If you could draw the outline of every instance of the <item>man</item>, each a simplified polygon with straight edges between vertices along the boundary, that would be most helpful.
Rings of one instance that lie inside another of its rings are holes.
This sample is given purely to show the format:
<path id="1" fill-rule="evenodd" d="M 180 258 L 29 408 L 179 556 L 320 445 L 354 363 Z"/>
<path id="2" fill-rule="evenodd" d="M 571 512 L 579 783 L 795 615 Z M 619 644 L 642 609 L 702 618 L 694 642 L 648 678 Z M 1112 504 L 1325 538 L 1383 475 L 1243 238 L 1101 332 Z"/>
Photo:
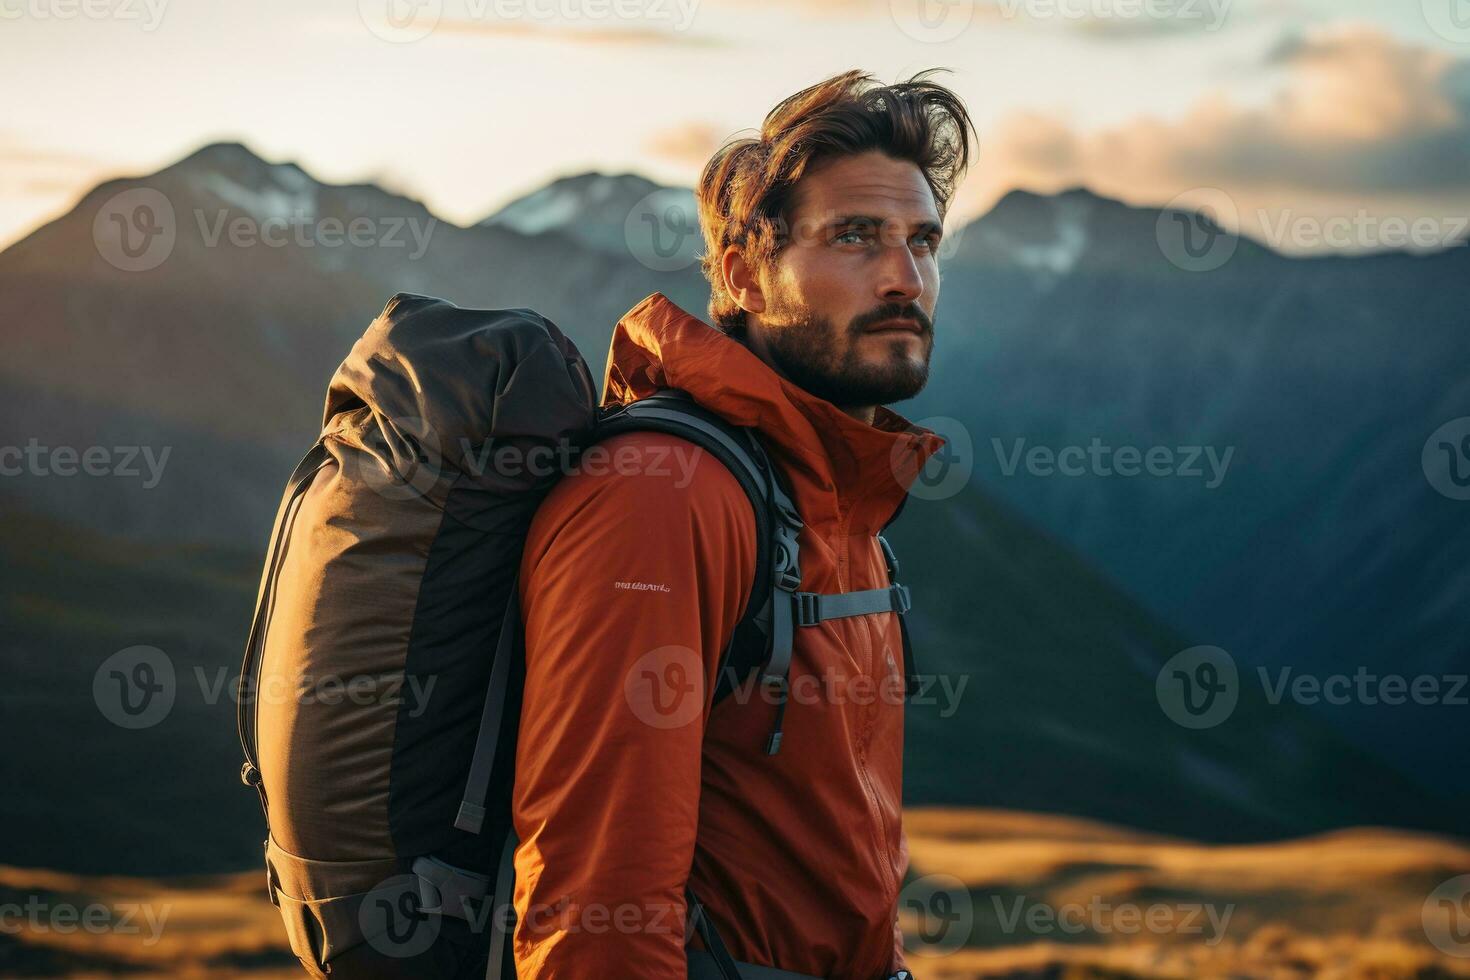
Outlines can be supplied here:
<path id="1" fill-rule="evenodd" d="M 676 436 L 632 431 L 601 444 L 614 464 L 564 477 L 536 513 L 520 568 L 527 665 L 513 803 L 517 836 L 514 953 L 520 978 L 681 978 L 686 975 L 684 887 L 691 883 L 735 960 L 820 977 L 877 980 L 904 967 L 896 901 L 908 864 L 901 824 L 903 711 L 901 624 L 892 611 L 832 620 L 797 630 L 786 708 L 754 696 L 711 702 L 720 654 L 742 613 L 755 570 L 755 515 L 735 478 L 723 465 Z M 733 423 L 756 427 L 801 512 L 801 590 L 834 593 L 887 587 L 886 564 L 876 537 L 941 439 L 883 406 L 918 394 L 927 378 L 940 280 L 936 252 L 956 181 L 968 163 L 971 122 L 957 96 L 923 76 L 885 88 L 854 70 L 783 100 L 766 118 L 759 138 L 727 143 L 706 166 L 698 188 L 713 329 L 655 292 L 628 312 L 613 333 L 602 404 L 622 404 L 674 386 Z M 762 749 L 778 724 L 785 739 L 774 756 Z"/>

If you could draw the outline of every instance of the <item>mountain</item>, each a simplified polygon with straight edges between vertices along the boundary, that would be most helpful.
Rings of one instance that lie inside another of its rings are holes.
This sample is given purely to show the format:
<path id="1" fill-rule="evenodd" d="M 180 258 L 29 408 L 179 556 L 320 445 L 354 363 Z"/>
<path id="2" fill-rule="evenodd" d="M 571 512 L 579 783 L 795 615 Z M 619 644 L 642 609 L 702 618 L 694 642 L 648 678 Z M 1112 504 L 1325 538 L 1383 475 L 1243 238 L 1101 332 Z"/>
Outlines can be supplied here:
<path id="1" fill-rule="evenodd" d="M 664 274 L 614 253 L 576 247 L 557 232 L 530 236 L 493 224 L 462 228 L 435 218 L 419 203 L 367 185 L 332 185 L 314 181 L 292 164 L 268 164 L 238 144 L 216 143 L 147 178 L 108 181 L 93 190 L 71 211 L 0 253 L 0 294 L 7 297 L 6 357 L 0 365 L 0 417 L 43 446 L 172 447 L 165 481 L 151 488 L 126 478 L 98 481 L 22 475 L 12 486 L 33 505 L 51 515 L 79 517 L 94 527 L 226 544 L 268 528 L 276 504 L 261 489 L 281 481 L 319 428 L 327 381 L 352 343 L 395 291 L 444 295 L 465 306 L 537 308 L 558 323 L 599 370 L 612 323 L 638 299 L 659 288 L 699 310 L 697 269 Z M 171 216 L 172 240 L 155 266 L 138 268 L 118 248 L 114 217 L 132 226 L 143 206 Z M 141 190 L 161 200 L 136 201 Z"/>
<path id="2" fill-rule="evenodd" d="M 682 250 L 690 247 L 677 192 L 648 203 L 648 185 L 625 178 L 567 178 L 558 194 L 517 203 L 467 229 L 437 220 L 418 203 L 369 186 L 322 184 L 291 164 L 269 164 L 237 144 L 217 144 L 145 178 L 107 182 L 73 210 L 0 254 L 0 294 L 8 298 L 0 397 L 8 444 L 101 449 L 139 472 L 87 477 L 32 467 L 4 482 L 0 559 L 6 619 L 0 662 L 26 681 L 0 693 L 7 734 L 28 748 L 0 762 L 7 785 L 26 787 L 0 803 L 9 834 L 0 861 L 136 873 L 250 867 L 258 860 L 259 814 L 238 781 L 231 692 L 268 528 L 286 473 L 317 432 L 326 380 L 349 346 L 394 291 L 429 292 L 468 306 L 533 307 L 559 323 L 599 372 L 613 322 L 644 295 L 659 289 L 688 311 L 702 314 L 709 290 Z M 1081 509 L 1149 529 L 1148 500 L 1114 499 L 1091 505 L 1043 483 L 1045 507 L 982 468 L 946 501 L 912 500 L 893 537 L 915 593 L 914 630 L 925 670 L 966 688 L 913 708 L 906 752 L 912 801 L 1022 807 L 1083 815 L 1207 839 L 1236 840 L 1371 823 L 1453 830 L 1467 812 L 1444 791 L 1413 783 L 1300 706 L 1271 703 L 1247 689 L 1229 722 L 1203 731 L 1176 726 L 1159 707 L 1154 683 L 1168 658 L 1194 643 L 1219 641 L 1126 577 L 1139 569 L 1097 551 L 1098 520 L 1056 521 Z M 1092 346 L 1070 294 L 1079 275 L 1105 290 L 1098 265 L 1126 266 L 1120 245 L 1130 235 L 1143 242 L 1149 215 L 1089 196 L 1064 195 L 1055 213 L 1046 199 L 1015 198 L 999 216 L 967 229 L 947 269 L 936 375 L 919 409 L 946 413 L 977 434 L 1055 438 L 1073 418 L 1057 393 L 1099 413 L 1102 393 L 1121 396 L 1119 419 L 1145 418 L 1151 401 L 1118 385 L 1067 344 Z M 165 721 L 144 731 L 123 731 L 103 717 L 93 683 L 110 654 L 139 644 L 163 651 L 177 684 L 177 702 Z M 1151 276 L 1168 303 L 1177 299 L 1172 274 L 1145 263 L 1103 317 L 1146 343 L 1112 357 L 1137 372 L 1188 339 L 1160 340 Z M 621 212 L 625 247 L 566 218 L 565 195 L 594 201 L 605 232 Z M 1194 388 L 1154 392 L 1164 438 L 1182 411 L 1164 396 L 1189 399 Z M 1309 267 L 1244 247 L 1237 256 L 1304 276 Z M 1178 516 L 1199 502 L 1164 489 L 1157 505 Z M 1062 221 L 1080 221 L 1081 245 L 1046 237 Z M 151 253 L 160 228 L 173 228 L 165 255 Z M 158 812 L 189 817 L 159 835 Z M 1271 486 L 1236 506 L 1269 506 Z M 1035 312 L 1055 298 L 1072 319 Z M 331 231 L 358 227 L 356 245 Z M 1378 525 L 1354 522 L 1359 541 Z M 1029 252 L 1004 238 L 1025 234 Z"/>
<path id="3" fill-rule="evenodd" d="M 1196 639 L 1227 649 L 1258 688 L 1263 667 L 1275 686 L 1286 669 L 1320 679 L 1365 674 L 1369 699 L 1378 697 L 1375 677 L 1434 678 L 1446 702 L 1470 670 L 1470 526 L 1465 503 L 1436 492 L 1420 462 L 1425 441 L 1444 423 L 1470 413 L 1470 322 L 1464 310 L 1470 248 L 1430 254 L 1292 259 L 1204 224 L 1227 261 L 1204 273 L 1171 262 L 1170 215 L 1074 191 L 1051 198 L 1015 192 L 963 232 L 944 268 L 934 383 L 914 402 L 914 413 L 953 416 L 971 436 L 978 483 L 1078 551 L 1149 608 Z M 1317 703 L 1321 716 L 1432 785 L 1470 786 L 1470 759 L 1462 752 L 1468 687 L 1453 704 Z M 1120 476 L 1107 456 L 1073 474 L 1015 463 L 1034 449 L 1090 448 L 1095 439 L 1104 447 L 1167 448 L 1175 459 L 1164 475 Z M 1191 453 L 1197 476 L 1182 473 Z"/>
<path id="4" fill-rule="evenodd" d="M 690 189 L 665 187 L 636 174 L 607 175 L 588 173 L 557 179 L 545 187 L 516 200 L 481 222 L 481 227 L 505 227 L 527 236 L 557 233 L 584 247 L 626 258 L 630 251 L 629 235 L 644 232 L 644 223 L 650 218 L 658 218 L 670 226 L 689 232 L 680 245 L 676 260 L 692 259 L 697 250 L 697 205 Z"/>

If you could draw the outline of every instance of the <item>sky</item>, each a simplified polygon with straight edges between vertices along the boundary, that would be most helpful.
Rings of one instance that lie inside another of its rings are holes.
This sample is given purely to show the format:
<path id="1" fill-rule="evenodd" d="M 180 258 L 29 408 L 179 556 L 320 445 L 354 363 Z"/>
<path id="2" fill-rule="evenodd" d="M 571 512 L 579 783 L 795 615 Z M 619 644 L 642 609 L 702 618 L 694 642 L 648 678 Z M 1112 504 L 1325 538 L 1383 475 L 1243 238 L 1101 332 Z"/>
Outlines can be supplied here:
<path id="1" fill-rule="evenodd" d="M 930 67 L 965 100 L 979 127 L 978 155 L 950 213 L 951 225 L 980 215 L 1012 187 L 1050 192 L 1078 185 L 1137 204 L 1194 205 L 1284 251 L 1438 246 L 1462 237 L 1470 219 L 1470 0 L 0 0 L 0 248 L 71 208 L 87 189 L 110 177 L 147 175 L 213 141 L 240 141 L 271 162 L 292 161 L 327 182 L 371 181 L 421 200 L 443 219 L 469 225 L 557 177 L 586 171 L 637 172 L 660 182 L 692 186 L 710 152 L 731 135 L 750 135 L 777 100 L 854 66 L 888 83 Z"/>

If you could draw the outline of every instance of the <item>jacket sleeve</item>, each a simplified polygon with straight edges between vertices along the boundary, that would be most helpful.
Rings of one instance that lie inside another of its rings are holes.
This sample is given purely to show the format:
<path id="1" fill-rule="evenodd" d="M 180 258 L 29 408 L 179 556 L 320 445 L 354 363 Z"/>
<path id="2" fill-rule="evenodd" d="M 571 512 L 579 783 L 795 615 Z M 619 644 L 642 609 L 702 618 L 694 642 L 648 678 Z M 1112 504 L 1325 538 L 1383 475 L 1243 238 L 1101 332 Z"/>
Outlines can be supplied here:
<path id="1" fill-rule="evenodd" d="M 521 565 L 520 590 L 526 638 L 526 676 L 518 740 L 513 805 L 517 834 L 515 959 L 521 980 L 600 978 L 684 980 L 684 890 L 694 853 L 700 795 L 702 740 L 720 654 L 749 597 L 755 562 L 755 520 L 750 501 L 721 461 L 677 436 L 638 432 L 612 437 L 597 446 L 548 495 L 533 519 Z"/>

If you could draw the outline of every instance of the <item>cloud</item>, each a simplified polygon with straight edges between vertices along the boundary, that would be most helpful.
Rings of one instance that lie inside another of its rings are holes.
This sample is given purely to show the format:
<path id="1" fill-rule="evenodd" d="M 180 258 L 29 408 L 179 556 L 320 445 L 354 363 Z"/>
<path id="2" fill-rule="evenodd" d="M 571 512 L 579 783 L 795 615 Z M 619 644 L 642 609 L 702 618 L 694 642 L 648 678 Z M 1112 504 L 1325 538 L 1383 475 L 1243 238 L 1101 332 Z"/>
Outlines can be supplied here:
<path id="1" fill-rule="evenodd" d="M 992 0 L 1002 19 L 1038 27 L 1068 29 L 1098 40 L 1122 40 L 1145 39 L 1220 30 L 1227 24 L 1234 11 L 1234 0 Z"/>
<path id="2" fill-rule="evenodd" d="M 703 122 L 689 122 L 684 124 L 657 130 L 644 139 L 643 149 L 650 154 L 679 164 L 690 165 L 701 168 L 730 135 L 711 124 Z"/>
<path id="3" fill-rule="evenodd" d="M 911 20 L 916 17 L 932 21 L 945 5 L 964 8 L 955 15 L 968 18 L 968 29 L 1011 27 L 1050 31 L 1067 31 L 1104 41 L 1144 39 L 1218 30 L 1234 15 L 1235 0 L 779 0 L 717 0 L 726 7 L 750 9 L 775 8 L 795 10 L 811 18 L 850 20 L 857 18 Z"/>
<path id="4" fill-rule="evenodd" d="M 0 196 L 24 198 L 75 194 L 85 181 L 98 179 L 116 169 L 110 162 L 86 154 L 39 145 L 14 132 L 0 131 Z"/>
<path id="5" fill-rule="evenodd" d="M 469 16 L 451 17 L 425 14 L 422 22 L 403 26 L 370 18 L 364 12 L 361 18 L 316 16 L 305 21 L 311 31 L 338 37 L 351 36 L 360 39 L 376 34 L 386 40 L 409 43 L 433 37 L 527 40 L 594 46 L 657 46 L 699 48 L 723 48 L 731 46 L 726 39 L 689 30 L 702 0 L 667 0 L 656 5 L 644 0 L 648 15 L 599 16 L 590 11 L 572 20 L 542 15 L 549 3 L 520 0 L 471 0 L 467 7 Z"/>
<path id="6" fill-rule="evenodd" d="M 60 169 L 76 171 L 97 171 L 105 168 L 108 164 L 99 158 L 75 152 L 50 148 L 34 144 L 19 134 L 8 131 L 0 131 L 0 164 L 8 168 L 21 167 L 40 169 Z"/>
<path id="7" fill-rule="evenodd" d="M 444 19 L 435 24 L 434 32 L 449 35 L 514 38 L 597 45 L 661 45 L 691 47 L 726 47 L 728 42 L 716 37 L 693 34 L 687 31 L 643 26 L 620 28 L 595 27 L 591 28 L 570 27 L 557 23 L 534 23 L 524 20 L 464 19 Z"/>
<path id="8" fill-rule="evenodd" d="M 1243 106 L 1221 92 L 1201 100 L 1177 121 L 1143 118 L 1101 131 L 1080 131 L 1057 117 L 1034 113 L 1010 116 L 983 141 L 979 167 L 984 187 L 970 190 L 988 200 L 1016 185 L 1046 191 L 1080 185 L 1134 202 L 1157 204 L 1196 188 L 1217 187 L 1237 200 L 1243 212 L 1252 207 L 1329 214 L 1361 209 L 1400 215 L 1416 209 L 1464 214 L 1470 209 L 1470 61 L 1445 52 L 1403 43 L 1370 26 L 1348 25 L 1285 38 L 1270 51 L 1263 63 L 1284 74 L 1278 95 L 1262 106 Z"/>

